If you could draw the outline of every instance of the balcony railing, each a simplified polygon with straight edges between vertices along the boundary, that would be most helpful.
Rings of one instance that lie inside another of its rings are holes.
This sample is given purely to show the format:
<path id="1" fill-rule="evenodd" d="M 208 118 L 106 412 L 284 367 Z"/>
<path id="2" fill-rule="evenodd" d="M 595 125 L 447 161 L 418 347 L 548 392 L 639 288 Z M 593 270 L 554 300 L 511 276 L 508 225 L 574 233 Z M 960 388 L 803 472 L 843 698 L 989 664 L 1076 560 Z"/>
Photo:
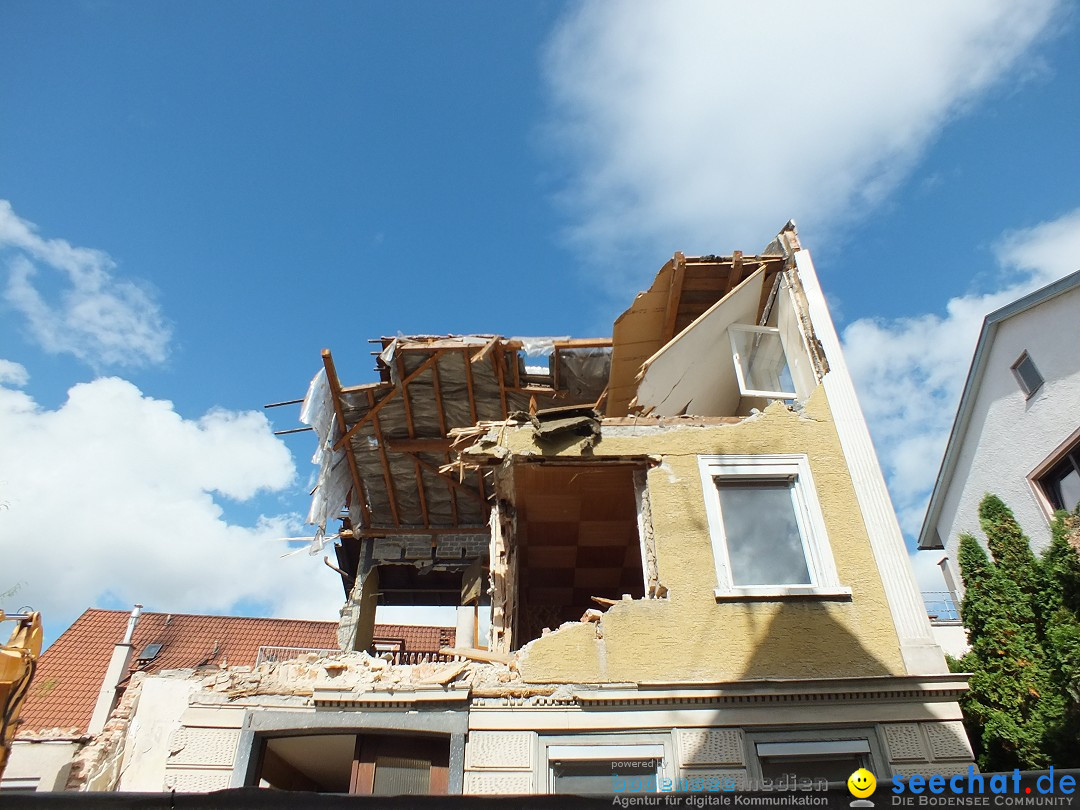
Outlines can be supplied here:
<path id="1" fill-rule="evenodd" d="M 925 607 L 932 623 L 945 624 L 956 624 L 960 622 L 959 610 L 950 592 L 931 592 L 922 592 Z"/>
<path id="2" fill-rule="evenodd" d="M 321 657 L 325 657 L 342 652 L 337 649 L 328 649 L 297 647 L 271 646 L 260 646 L 257 653 L 256 666 L 264 662 L 273 663 L 278 663 L 295 659 L 313 653 Z M 376 657 L 389 656 L 390 663 L 397 665 L 414 665 L 424 663 L 453 661 L 455 657 L 433 652 L 393 650 L 395 651 L 375 651 Z"/>

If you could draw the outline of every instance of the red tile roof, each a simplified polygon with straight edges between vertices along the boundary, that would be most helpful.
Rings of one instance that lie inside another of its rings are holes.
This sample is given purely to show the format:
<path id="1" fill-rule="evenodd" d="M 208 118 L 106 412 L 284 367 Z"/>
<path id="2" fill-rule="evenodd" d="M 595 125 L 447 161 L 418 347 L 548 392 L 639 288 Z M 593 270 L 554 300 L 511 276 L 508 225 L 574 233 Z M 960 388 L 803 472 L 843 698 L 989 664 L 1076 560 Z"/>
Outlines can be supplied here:
<path id="1" fill-rule="evenodd" d="M 150 643 L 162 644 L 159 654 L 137 669 L 151 673 L 163 670 L 193 668 L 201 665 L 254 666 L 260 646 L 337 649 L 337 622 L 143 612 L 133 635 L 134 656 L 132 666 Z M 29 694 L 21 712 L 18 734 L 57 728 L 86 730 L 115 645 L 124 639 L 129 611 L 88 609 L 41 656 Z M 375 625 L 377 640 L 400 640 L 405 650 L 435 653 L 442 644 L 454 645 L 454 628 L 395 625 Z"/>

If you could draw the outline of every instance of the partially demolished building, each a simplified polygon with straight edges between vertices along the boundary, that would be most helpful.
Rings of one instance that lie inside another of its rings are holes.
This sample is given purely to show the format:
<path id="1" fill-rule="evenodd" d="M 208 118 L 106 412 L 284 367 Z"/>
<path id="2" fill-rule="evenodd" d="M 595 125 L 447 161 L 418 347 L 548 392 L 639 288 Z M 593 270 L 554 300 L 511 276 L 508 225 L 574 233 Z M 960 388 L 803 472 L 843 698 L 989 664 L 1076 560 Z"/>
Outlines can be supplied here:
<path id="1" fill-rule="evenodd" d="M 382 338 L 377 383 L 343 388 L 327 351 L 302 411 L 320 438 L 320 475 L 310 517 L 334 544 L 347 597 L 337 630 L 342 653 L 202 678 L 185 691 L 170 731 L 218 763 L 203 768 L 223 784 L 364 793 L 497 793 L 614 792 L 631 782 L 657 790 L 753 786 L 784 775 L 840 782 L 861 765 L 879 776 L 965 772 L 972 760 L 957 702 L 967 682 L 949 671 L 932 635 L 880 469 L 810 257 L 790 224 L 760 254 L 672 258 L 603 339 L 510 339 L 498 336 Z M 380 605 L 456 605 L 459 617 L 453 659 L 403 667 L 378 656 L 372 632 Z"/>

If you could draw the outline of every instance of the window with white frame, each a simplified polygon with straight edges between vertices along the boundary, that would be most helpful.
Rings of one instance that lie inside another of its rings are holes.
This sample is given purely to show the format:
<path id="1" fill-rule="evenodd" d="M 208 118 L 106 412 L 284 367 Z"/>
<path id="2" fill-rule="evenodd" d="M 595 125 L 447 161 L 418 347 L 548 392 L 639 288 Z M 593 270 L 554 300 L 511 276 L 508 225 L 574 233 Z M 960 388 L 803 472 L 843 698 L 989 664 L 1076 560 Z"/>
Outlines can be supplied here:
<path id="1" fill-rule="evenodd" d="M 735 368 L 741 395 L 777 399 L 793 399 L 797 396 L 779 328 L 736 324 L 728 328 Z"/>
<path id="2" fill-rule="evenodd" d="M 717 580 L 716 598 L 760 598 L 794 596 L 815 596 L 823 598 L 849 598 L 852 591 L 839 583 L 806 455 L 730 455 L 698 457 L 712 540 Z"/>
<path id="3" fill-rule="evenodd" d="M 541 737 L 542 760 L 547 762 L 547 787 L 550 794 L 573 794 L 652 793 L 657 791 L 661 780 L 674 777 L 668 766 L 670 762 L 670 736 L 636 735 L 579 735 L 571 737 Z"/>
<path id="4" fill-rule="evenodd" d="M 763 780 L 771 780 L 775 783 L 785 777 L 795 776 L 794 781 L 809 780 L 813 783 L 825 782 L 834 784 L 846 782 L 852 773 L 861 768 L 871 769 L 872 762 L 871 751 L 868 738 L 839 740 L 757 742 L 754 746 L 758 766 Z"/>

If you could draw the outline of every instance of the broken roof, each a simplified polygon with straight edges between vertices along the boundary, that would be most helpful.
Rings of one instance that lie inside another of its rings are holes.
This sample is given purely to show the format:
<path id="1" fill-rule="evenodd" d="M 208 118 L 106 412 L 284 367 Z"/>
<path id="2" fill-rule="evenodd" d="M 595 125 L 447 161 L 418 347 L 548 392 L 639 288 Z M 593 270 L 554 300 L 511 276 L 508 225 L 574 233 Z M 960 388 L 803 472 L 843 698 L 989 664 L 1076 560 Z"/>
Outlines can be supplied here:
<path id="1" fill-rule="evenodd" d="M 360 537 L 380 538 L 373 552 L 377 562 L 398 562 L 396 568 L 415 567 L 433 589 L 446 592 L 446 604 L 456 604 L 452 579 L 476 557 L 468 543 L 488 536 L 489 500 L 493 495 L 489 473 L 453 464 L 456 451 L 473 441 L 467 430 L 481 423 L 503 423 L 513 414 L 589 405 L 613 419 L 644 410 L 635 401 L 646 365 L 735 290 L 754 292 L 738 312 L 754 325 L 766 320 L 783 271 L 798 243 L 793 223 L 788 223 L 778 237 L 758 255 L 685 257 L 679 252 L 661 268 L 651 286 L 615 321 L 612 338 L 580 339 L 559 338 L 525 339 L 493 335 L 384 337 L 375 341 L 379 382 L 343 388 L 328 349 L 323 351 L 324 369 L 311 384 L 301 417 L 319 435 L 321 470 L 309 521 L 325 532 L 329 519 L 344 519 L 337 554 L 346 594 L 351 591 L 361 555 Z M 384 594 L 383 603 L 408 603 L 417 591 L 425 590 L 414 577 L 394 590 L 400 595 Z M 681 411 L 661 408 L 656 413 L 692 413 L 693 395 Z M 539 356 L 545 360 L 542 367 L 533 366 Z M 411 557 L 403 549 L 415 544 Z"/>
<path id="2" fill-rule="evenodd" d="M 260 646 L 328 650 L 337 650 L 337 622 L 143 612 L 133 634 L 132 669 L 148 673 L 202 666 L 255 666 Z M 129 611 L 88 609 L 42 654 L 20 718 L 19 735 L 57 728 L 85 733 L 114 648 L 124 638 Z M 433 653 L 455 641 L 455 628 L 376 625 L 375 636 L 378 641 L 400 641 L 405 649 Z M 140 662 L 140 656 L 150 655 L 153 643 L 162 645 L 150 661 Z"/>

